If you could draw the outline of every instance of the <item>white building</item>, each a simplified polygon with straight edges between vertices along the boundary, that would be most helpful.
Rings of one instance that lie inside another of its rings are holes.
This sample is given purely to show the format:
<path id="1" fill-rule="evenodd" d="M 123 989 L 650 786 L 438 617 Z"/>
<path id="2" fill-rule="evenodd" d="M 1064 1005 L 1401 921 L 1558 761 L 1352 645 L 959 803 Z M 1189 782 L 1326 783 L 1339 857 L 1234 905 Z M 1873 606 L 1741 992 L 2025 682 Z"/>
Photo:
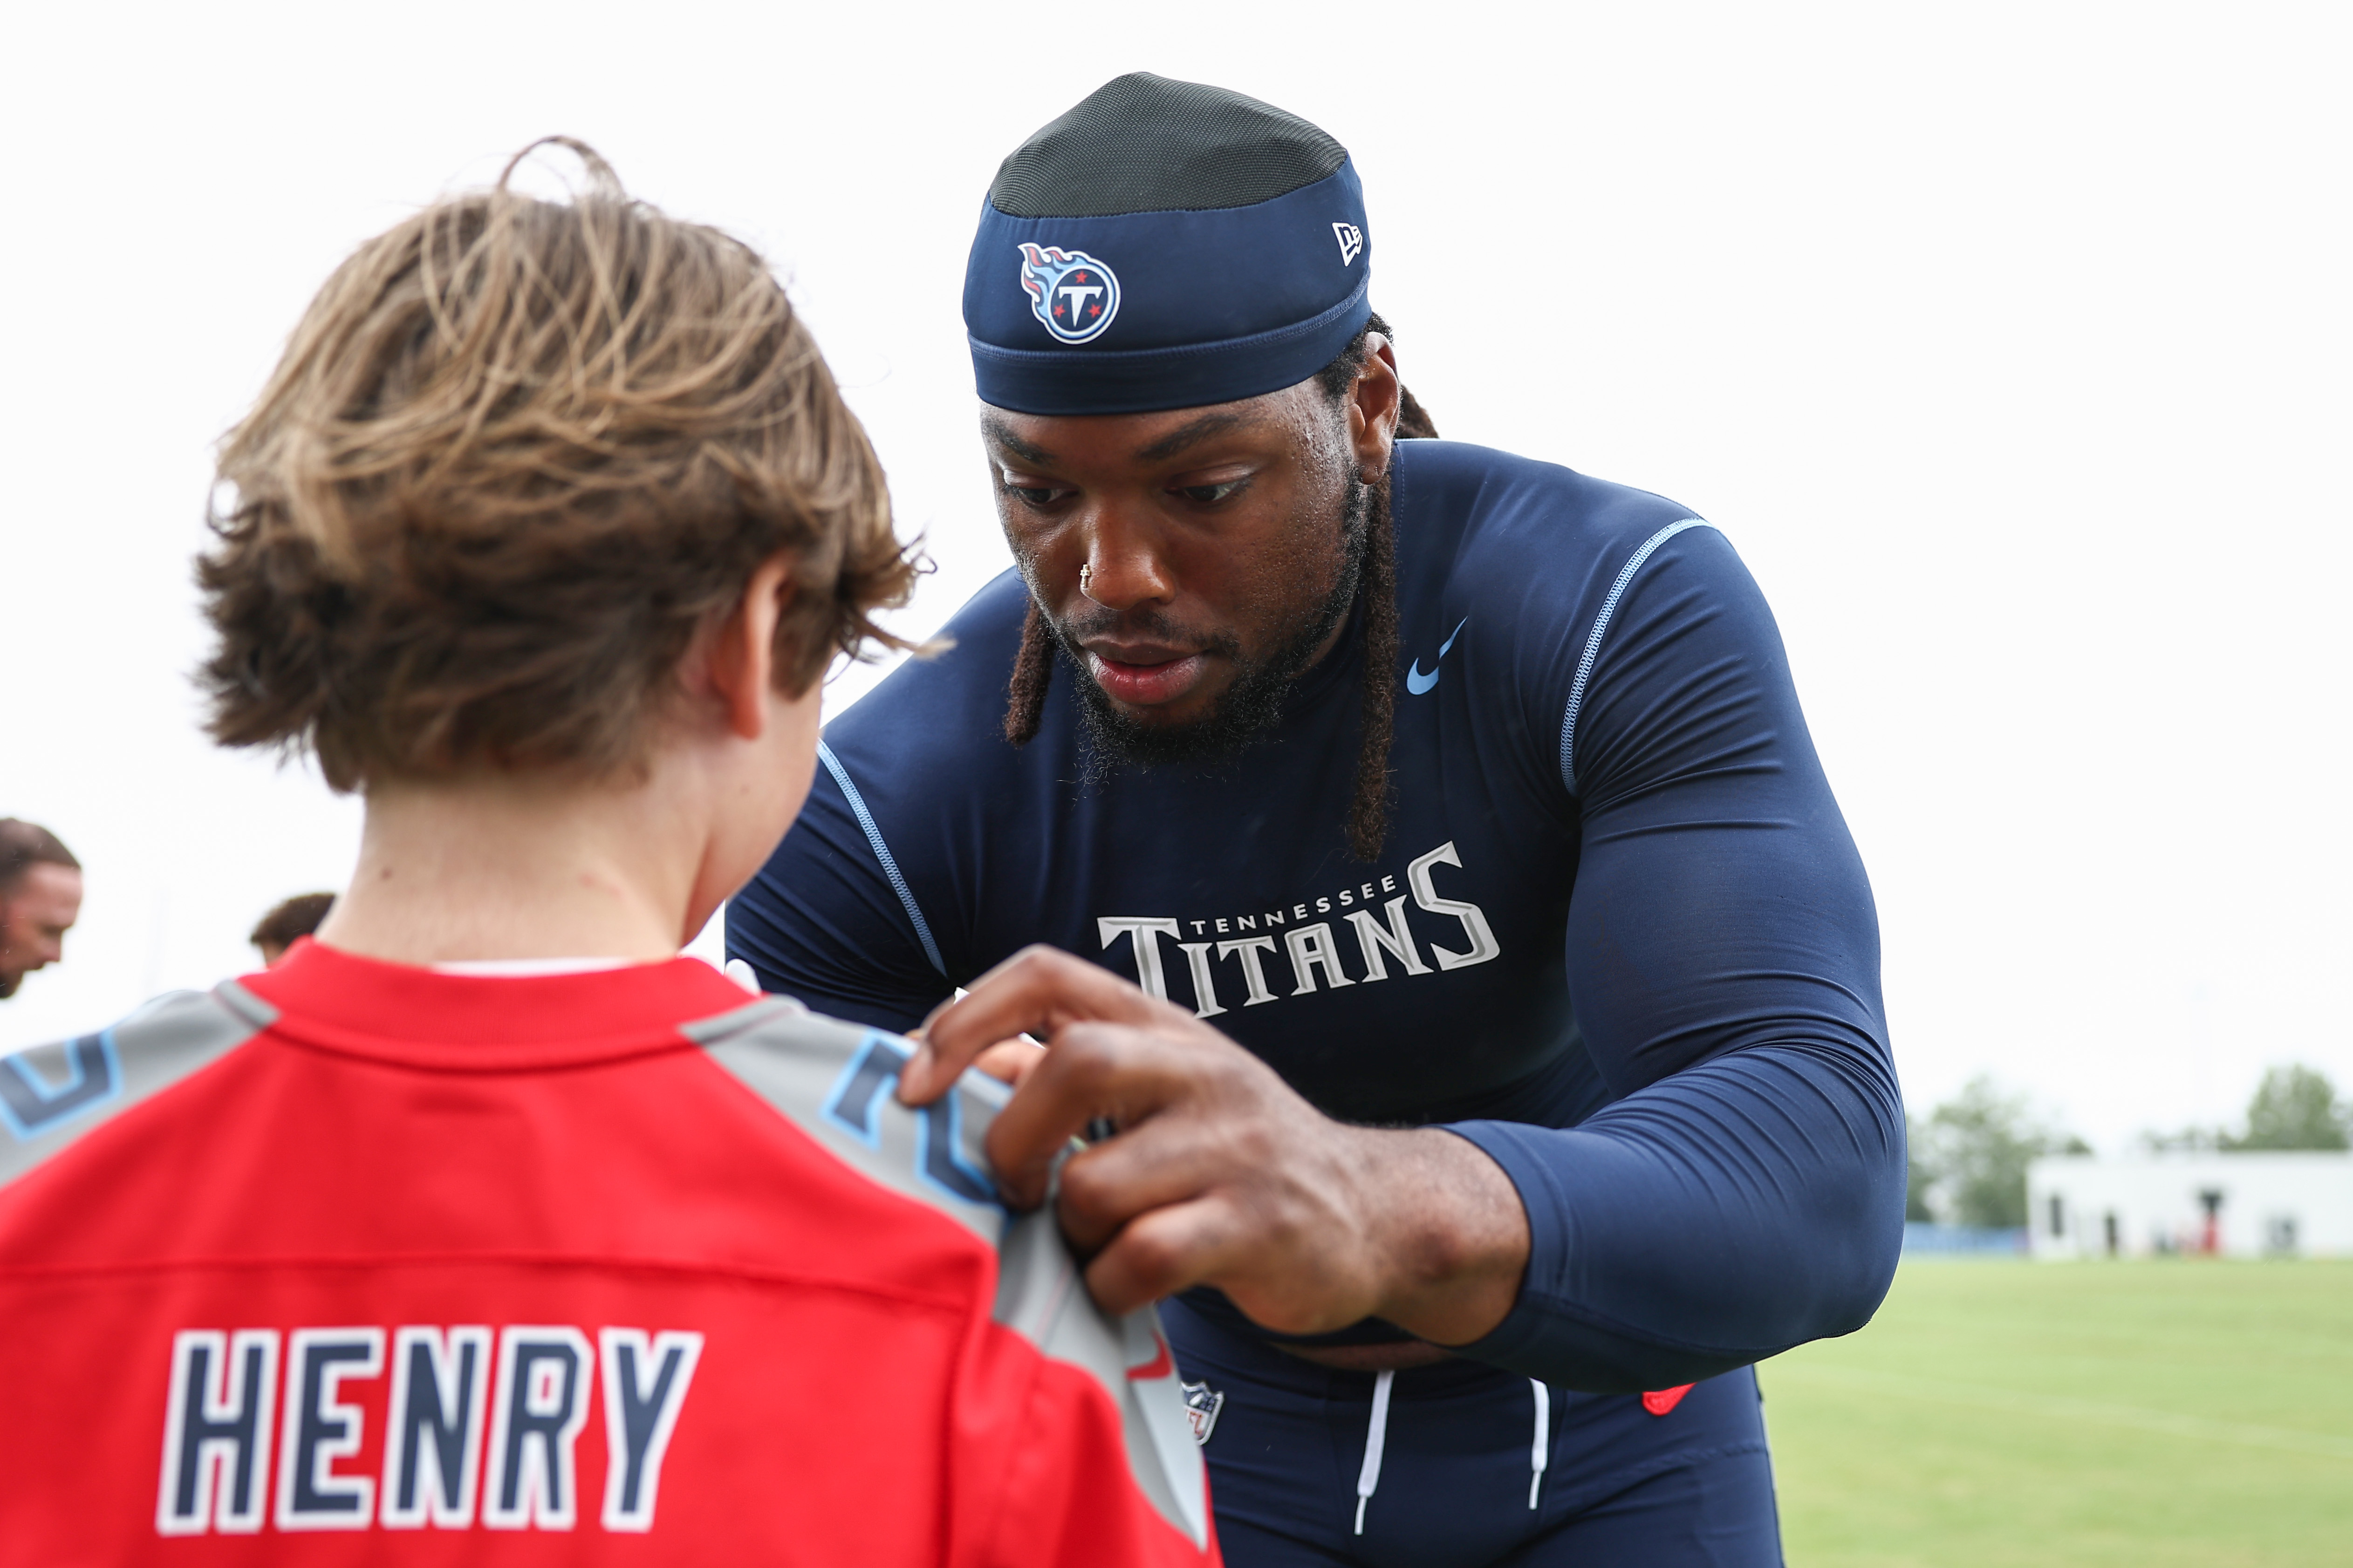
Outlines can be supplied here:
<path id="1" fill-rule="evenodd" d="M 2035 1159 L 2028 1173 L 2030 1250 L 2039 1259 L 2209 1252 L 2232 1258 L 2353 1256 L 2353 1153 L 2246 1152 L 2142 1155 L 2111 1159 L 2084 1154 Z"/>

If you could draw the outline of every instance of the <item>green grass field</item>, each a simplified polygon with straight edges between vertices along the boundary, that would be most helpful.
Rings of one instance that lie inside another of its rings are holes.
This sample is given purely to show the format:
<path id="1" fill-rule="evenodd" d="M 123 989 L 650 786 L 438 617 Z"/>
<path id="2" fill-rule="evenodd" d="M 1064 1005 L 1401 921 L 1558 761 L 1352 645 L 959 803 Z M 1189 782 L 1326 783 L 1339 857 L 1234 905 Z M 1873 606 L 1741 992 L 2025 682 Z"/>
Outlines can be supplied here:
<path id="1" fill-rule="evenodd" d="M 2068 1568 L 2353 1564 L 2353 1262 L 2225 1263 L 2203 1260 L 2050 1265 L 1937 1259 L 1905 1264 L 1876 1320 L 1859 1334 L 1796 1350 L 1760 1367 L 1780 1493 L 1785 1542 L 1792 1568 L 2064 1565 Z"/>

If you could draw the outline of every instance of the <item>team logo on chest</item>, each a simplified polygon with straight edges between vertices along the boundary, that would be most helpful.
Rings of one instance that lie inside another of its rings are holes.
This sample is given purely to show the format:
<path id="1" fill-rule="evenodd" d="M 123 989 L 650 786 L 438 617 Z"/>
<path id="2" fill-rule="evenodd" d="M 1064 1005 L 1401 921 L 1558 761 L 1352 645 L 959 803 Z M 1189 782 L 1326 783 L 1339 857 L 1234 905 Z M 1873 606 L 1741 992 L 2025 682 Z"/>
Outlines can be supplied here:
<path id="1" fill-rule="evenodd" d="M 1087 253 L 1025 243 L 1018 247 L 1023 258 L 1019 279 L 1038 319 L 1056 339 L 1068 343 L 1084 343 L 1100 335 L 1113 321 L 1120 303 L 1120 286 L 1113 272 Z"/>

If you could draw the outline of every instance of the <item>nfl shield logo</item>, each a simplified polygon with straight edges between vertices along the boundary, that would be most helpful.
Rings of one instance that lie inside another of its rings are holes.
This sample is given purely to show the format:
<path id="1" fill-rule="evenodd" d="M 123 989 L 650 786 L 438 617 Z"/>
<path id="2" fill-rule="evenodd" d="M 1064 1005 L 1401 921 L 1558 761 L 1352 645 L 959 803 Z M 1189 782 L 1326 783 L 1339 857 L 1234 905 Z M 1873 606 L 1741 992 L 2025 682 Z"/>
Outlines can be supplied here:
<path id="1" fill-rule="evenodd" d="M 1018 247 L 1023 260 L 1019 275 L 1020 285 L 1029 297 L 1034 315 L 1056 339 L 1068 343 L 1085 343 L 1101 334 L 1113 321 L 1120 303 L 1120 288 L 1115 275 L 1099 260 L 1085 253 L 1025 243 Z"/>
<path id="2" fill-rule="evenodd" d="M 1197 1446 L 1206 1446 L 1214 1428 L 1224 1400 L 1224 1394 L 1212 1391 L 1206 1382 L 1180 1384 L 1188 1420 Z"/>

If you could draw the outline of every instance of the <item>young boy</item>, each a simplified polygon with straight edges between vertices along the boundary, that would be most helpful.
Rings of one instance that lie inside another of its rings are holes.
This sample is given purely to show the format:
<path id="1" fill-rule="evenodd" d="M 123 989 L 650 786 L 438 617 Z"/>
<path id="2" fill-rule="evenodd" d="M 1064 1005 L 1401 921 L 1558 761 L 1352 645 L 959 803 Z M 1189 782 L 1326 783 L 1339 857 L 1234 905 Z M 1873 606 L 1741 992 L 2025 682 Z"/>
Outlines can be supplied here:
<path id="1" fill-rule="evenodd" d="M 629 200 L 595 153 L 573 142 L 595 179 L 591 194 L 558 205 L 499 189 L 439 204 L 362 247 L 327 282 L 219 464 L 234 497 L 198 575 L 219 644 L 202 672 L 221 742 L 311 751 L 331 784 L 367 801 L 359 868 L 323 927 L 272 971 L 159 1001 L 111 1029 L 0 1062 L 0 1561 L 564 1561 L 1168 1564 L 1214 1563 L 1202 1469 L 1157 1321 L 1094 1309 L 1049 1216 L 1006 1214 L 978 1152 L 1004 1090 L 982 1079 L 919 1113 L 893 1093 L 906 1042 L 746 992 L 677 950 L 767 857 L 809 786 L 827 664 L 884 637 L 868 616 L 910 585 L 876 458 L 778 285 L 746 247 Z"/>

